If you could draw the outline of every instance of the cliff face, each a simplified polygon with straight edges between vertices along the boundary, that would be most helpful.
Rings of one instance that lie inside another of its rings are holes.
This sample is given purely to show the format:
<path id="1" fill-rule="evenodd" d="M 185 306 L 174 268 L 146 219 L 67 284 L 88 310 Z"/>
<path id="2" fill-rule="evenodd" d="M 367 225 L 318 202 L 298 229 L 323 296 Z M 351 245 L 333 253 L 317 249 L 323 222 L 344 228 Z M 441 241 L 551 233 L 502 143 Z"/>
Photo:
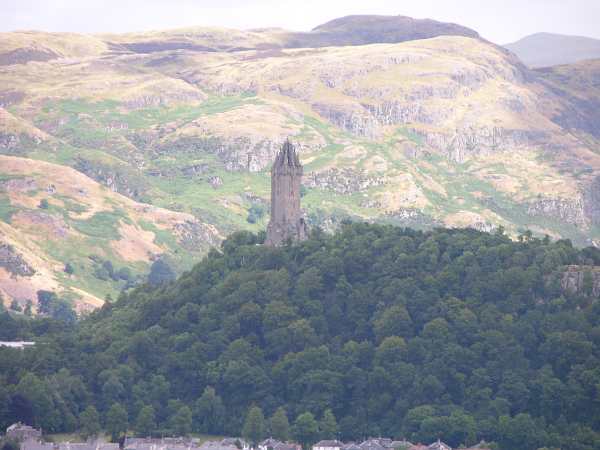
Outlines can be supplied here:
<path id="1" fill-rule="evenodd" d="M 594 266 L 569 266 L 564 273 L 561 282 L 562 289 L 571 293 L 582 293 L 586 295 L 591 295 L 595 297 L 600 297 L 600 267 Z"/>
<path id="2" fill-rule="evenodd" d="M 587 220 L 593 225 L 600 225 L 600 176 L 596 176 L 590 184 L 587 189 L 585 193 L 584 201 L 585 207 L 584 209 Z"/>

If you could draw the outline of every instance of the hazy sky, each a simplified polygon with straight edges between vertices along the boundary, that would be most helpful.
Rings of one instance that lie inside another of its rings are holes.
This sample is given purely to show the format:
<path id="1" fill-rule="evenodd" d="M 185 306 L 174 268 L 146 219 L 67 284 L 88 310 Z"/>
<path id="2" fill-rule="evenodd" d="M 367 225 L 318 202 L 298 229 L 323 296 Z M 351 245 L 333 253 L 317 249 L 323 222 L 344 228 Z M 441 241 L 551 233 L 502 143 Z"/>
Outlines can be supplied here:
<path id="1" fill-rule="evenodd" d="M 486 38 L 497 43 L 508 43 L 535 32 L 543 31 L 600 38 L 600 0 L 295 0 L 41 0 L 0 0 L 0 30 L 37 29 L 49 31 L 102 32 L 120 32 L 195 26 L 223 26 L 237 28 L 248 28 L 276 26 L 294 30 L 309 30 L 319 24 L 337 17 L 353 14 L 370 14 L 403 15 L 454 22 L 473 28 Z"/>

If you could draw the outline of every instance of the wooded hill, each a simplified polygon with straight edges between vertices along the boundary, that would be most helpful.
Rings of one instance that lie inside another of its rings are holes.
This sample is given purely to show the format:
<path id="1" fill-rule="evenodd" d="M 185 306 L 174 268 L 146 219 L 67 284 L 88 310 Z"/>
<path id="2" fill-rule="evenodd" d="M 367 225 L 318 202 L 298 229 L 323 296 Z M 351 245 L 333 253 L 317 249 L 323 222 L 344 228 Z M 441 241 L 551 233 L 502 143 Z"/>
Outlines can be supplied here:
<path id="1" fill-rule="evenodd" d="M 92 405 L 103 422 L 118 411 L 135 431 L 141 415 L 158 433 L 171 431 L 239 435 L 250 407 L 259 406 L 267 418 L 282 406 L 291 422 L 309 412 L 319 421 L 330 408 L 341 438 L 348 440 L 380 435 L 429 442 L 441 437 L 454 447 L 483 440 L 497 442 L 501 449 L 567 448 L 573 450 L 600 447 L 600 301 L 593 296 L 589 276 L 578 294 L 564 294 L 560 282 L 565 265 L 600 265 L 600 250 L 574 248 L 568 240 L 535 239 L 528 234 L 513 242 L 500 230 L 492 235 L 469 229 L 418 231 L 390 226 L 347 223 L 334 236 L 315 231 L 308 241 L 273 249 L 260 245 L 265 234 L 236 233 L 176 282 L 159 287 L 141 286 L 72 326 L 46 319 L 20 319 L 5 313 L 0 316 L 0 339 L 26 338 L 37 341 L 36 347 L 25 350 L 0 349 L 0 426 L 21 419 L 55 432 L 78 430 L 81 414 L 88 423 Z"/>

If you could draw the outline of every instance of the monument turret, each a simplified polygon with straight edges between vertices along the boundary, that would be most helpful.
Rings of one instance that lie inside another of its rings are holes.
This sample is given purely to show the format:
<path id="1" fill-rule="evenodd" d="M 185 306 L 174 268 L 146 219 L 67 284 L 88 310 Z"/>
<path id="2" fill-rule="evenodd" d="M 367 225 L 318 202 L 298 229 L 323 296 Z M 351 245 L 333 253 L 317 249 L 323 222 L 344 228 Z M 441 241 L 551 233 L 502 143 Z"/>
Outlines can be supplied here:
<path id="1" fill-rule="evenodd" d="M 282 244 L 289 239 L 293 241 L 300 241 L 306 239 L 308 235 L 308 229 L 300 208 L 300 189 L 303 170 L 294 146 L 290 141 L 286 140 L 278 154 L 271 169 L 271 217 L 267 229 L 266 245 L 277 246 Z"/>

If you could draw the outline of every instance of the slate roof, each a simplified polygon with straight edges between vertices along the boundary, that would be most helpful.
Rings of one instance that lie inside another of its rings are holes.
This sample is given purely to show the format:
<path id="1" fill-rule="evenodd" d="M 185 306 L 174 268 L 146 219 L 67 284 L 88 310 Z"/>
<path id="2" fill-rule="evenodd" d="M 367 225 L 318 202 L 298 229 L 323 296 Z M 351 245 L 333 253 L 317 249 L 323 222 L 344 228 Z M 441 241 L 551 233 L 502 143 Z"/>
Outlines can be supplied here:
<path id="1" fill-rule="evenodd" d="M 386 447 L 385 447 L 380 443 L 378 439 L 369 439 L 359 444 L 359 447 L 363 450 L 385 450 Z"/>
<path id="2" fill-rule="evenodd" d="M 474 446 L 468 448 L 463 450 L 491 450 L 489 446 L 486 442 L 482 441 L 480 443 Z"/>
<path id="3" fill-rule="evenodd" d="M 438 441 L 431 444 L 428 448 L 430 450 L 452 450 L 451 447 L 446 444 L 438 439 Z"/>
<path id="4" fill-rule="evenodd" d="M 117 443 L 100 443 L 96 445 L 96 450 L 119 450 L 119 444 Z"/>
<path id="5" fill-rule="evenodd" d="M 61 443 L 58 445 L 58 449 L 61 450 L 96 450 L 96 445 L 88 443 L 72 443 L 66 442 L 68 443 Z"/>
<path id="6" fill-rule="evenodd" d="M 230 446 L 235 446 L 238 441 L 240 445 L 241 444 L 242 448 L 248 446 L 248 445 L 244 439 L 240 438 L 231 437 L 229 438 L 225 438 L 219 442 L 221 445 Z"/>
<path id="7" fill-rule="evenodd" d="M 273 447 L 273 450 L 300 450 L 300 446 L 296 444 L 287 443 L 279 442 L 281 443 L 277 444 Z"/>
<path id="8" fill-rule="evenodd" d="M 9 426 L 6 430 L 6 435 L 22 435 L 20 436 L 32 435 L 41 436 L 41 431 L 31 426 L 18 422 Z"/>
<path id="9" fill-rule="evenodd" d="M 39 442 L 35 440 L 26 440 L 21 444 L 20 449 L 23 450 L 54 450 L 54 444 L 50 443 L 43 442 Z"/>
<path id="10" fill-rule="evenodd" d="M 202 450 L 238 450 L 238 448 L 234 445 L 223 444 L 221 440 L 221 442 L 212 441 L 208 441 L 203 443 L 200 447 L 194 447 L 195 449 Z"/>
<path id="11" fill-rule="evenodd" d="M 343 448 L 343 450 L 361 450 L 361 448 L 355 443 L 347 443 Z"/>

